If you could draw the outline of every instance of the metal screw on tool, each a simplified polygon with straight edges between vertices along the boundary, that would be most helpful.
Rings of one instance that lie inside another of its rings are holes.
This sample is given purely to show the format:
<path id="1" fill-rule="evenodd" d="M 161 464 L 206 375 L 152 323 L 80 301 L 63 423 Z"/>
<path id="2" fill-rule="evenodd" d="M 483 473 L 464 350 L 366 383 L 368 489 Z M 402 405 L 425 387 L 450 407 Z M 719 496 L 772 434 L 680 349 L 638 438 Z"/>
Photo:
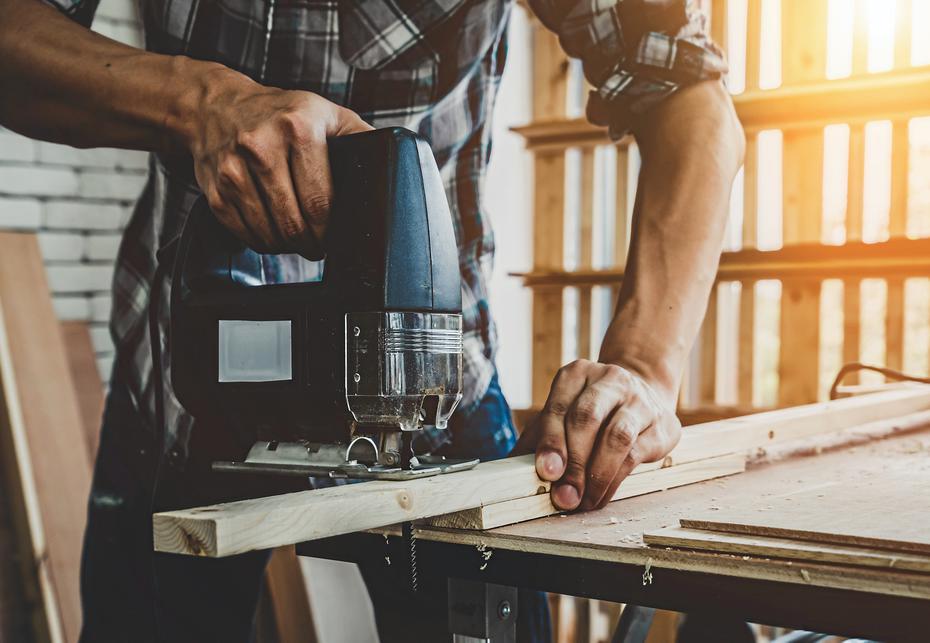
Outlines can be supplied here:
<path id="1" fill-rule="evenodd" d="M 512 608 L 509 601 L 502 601 L 498 607 L 498 615 L 501 620 L 507 620 L 511 616 L 512 612 Z"/>

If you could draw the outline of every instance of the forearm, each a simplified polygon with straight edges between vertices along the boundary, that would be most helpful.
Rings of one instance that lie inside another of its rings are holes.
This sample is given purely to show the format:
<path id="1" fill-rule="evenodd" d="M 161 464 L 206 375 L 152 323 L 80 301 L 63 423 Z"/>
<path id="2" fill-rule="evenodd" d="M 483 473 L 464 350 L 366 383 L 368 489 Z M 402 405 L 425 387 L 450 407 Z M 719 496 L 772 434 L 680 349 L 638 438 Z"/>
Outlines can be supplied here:
<path id="1" fill-rule="evenodd" d="M 732 182 L 742 160 L 744 141 L 732 104 L 719 82 L 709 81 L 684 89 L 664 102 L 652 116 L 652 126 L 637 137 L 644 158 L 633 218 L 630 252 L 616 312 L 603 344 L 600 361 L 618 363 L 634 370 L 660 387 L 668 396 L 676 396 L 681 373 L 701 323 L 718 266 Z"/>
<path id="2" fill-rule="evenodd" d="M 218 65 L 151 53 L 127 46 L 85 29 L 37 0 L 0 0 L 0 84 L 0 124 L 32 137 L 83 147 L 109 146 L 147 150 L 172 150 L 184 139 L 184 110 L 205 87 L 204 77 L 216 73 L 232 73 Z"/>

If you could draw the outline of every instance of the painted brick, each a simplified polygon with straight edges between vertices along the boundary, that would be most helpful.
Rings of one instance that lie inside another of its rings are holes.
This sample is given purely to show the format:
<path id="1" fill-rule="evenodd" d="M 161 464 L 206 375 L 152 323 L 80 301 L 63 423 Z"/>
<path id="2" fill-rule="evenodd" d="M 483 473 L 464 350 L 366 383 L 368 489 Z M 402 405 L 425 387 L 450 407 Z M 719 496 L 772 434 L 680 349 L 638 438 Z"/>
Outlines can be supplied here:
<path id="1" fill-rule="evenodd" d="M 85 240 L 83 235 L 73 233 L 39 232 L 38 241 L 45 261 L 79 261 L 83 258 L 85 249 Z"/>
<path id="2" fill-rule="evenodd" d="M 103 324 L 91 324 L 90 331 L 91 341 L 96 353 L 103 354 L 112 353 L 114 349 L 113 343 L 107 325 Z"/>
<path id="3" fill-rule="evenodd" d="M 38 201 L 29 199 L 13 199 L 0 197 L 0 228 L 25 229 L 35 229 L 40 226 L 41 216 L 41 206 Z"/>
<path id="4" fill-rule="evenodd" d="M 49 201 L 45 207 L 45 226 L 50 228 L 84 230 L 113 230 L 120 229 L 123 215 L 123 208 L 114 204 L 86 203 L 71 201 Z"/>
<path id="5" fill-rule="evenodd" d="M 131 0 L 101 0 L 96 11 L 94 25 L 95 26 L 104 19 L 109 19 L 115 21 L 138 23 L 139 19 L 138 11 L 136 3 Z"/>
<path id="6" fill-rule="evenodd" d="M 117 150 L 116 166 L 121 169 L 140 170 L 147 170 L 149 166 L 149 152 L 130 150 Z"/>
<path id="7" fill-rule="evenodd" d="M 87 320 L 90 316 L 90 309 L 89 300 L 83 296 L 53 296 L 53 307 L 59 319 L 64 320 Z"/>
<path id="8" fill-rule="evenodd" d="M 93 321 L 100 322 L 108 322 L 112 306 L 112 298 L 110 295 L 98 294 L 90 298 L 90 317 Z"/>
<path id="9" fill-rule="evenodd" d="M 115 260 L 122 236 L 121 234 L 95 234 L 87 237 L 85 245 L 86 253 L 86 258 L 93 261 L 102 260 Z"/>
<path id="10" fill-rule="evenodd" d="M 74 264 L 76 265 L 52 265 L 47 267 L 47 271 L 50 287 L 53 293 L 63 293 L 100 292 L 109 291 L 112 279 L 113 266 L 107 265 Z"/>
<path id="11" fill-rule="evenodd" d="M 146 176 L 138 174 L 118 173 L 93 170 L 80 172 L 80 195 L 85 198 L 113 199 L 127 201 L 133 201 L 138 198 L 146 182 Z"/>
<path id="12" fill-rule="evenodd" d="M 14 166 L 0 166 L 0 194 L 24 195 L 59 196 L 71 196 L 77 194 L 79 186 L 77 174 L 72 169 L 44 167 Z"/>
<path id="13" fill-rule="evenodd" d="M 9 130 L 0 131 L 0 161 L 19 161 L 30 162 L 35 160 L 36 156 L 36 145 L 34 141 L 26 137 L 10 131 Z"/>
<path id="14" fill-rule="evenodd" d="M 69 146 L 46 142 L 37 142 L 37 158 L 41 163 L 55 165 L 65 165 L 81 167 L 116 168 L 120 151 L 110 148 L 81 149 Z"/>

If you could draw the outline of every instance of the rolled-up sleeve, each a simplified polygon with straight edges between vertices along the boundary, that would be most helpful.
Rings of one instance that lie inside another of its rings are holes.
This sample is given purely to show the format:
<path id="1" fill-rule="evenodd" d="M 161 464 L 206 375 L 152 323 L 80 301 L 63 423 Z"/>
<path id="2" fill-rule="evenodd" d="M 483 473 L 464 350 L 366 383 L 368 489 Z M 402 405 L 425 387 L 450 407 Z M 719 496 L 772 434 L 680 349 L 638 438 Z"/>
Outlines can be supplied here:
<path id="1" fill-rule="evenodd" d="M 100 0 L 41 0 L 45 3 L 57 9 L 65 15 L 82 25 L 89 28 L 94 18 Z"/>
<path id="2" fill-rule="evenodd" d="M 704 80 L 722 78 L 728 70 L 724 56 L 707 33 L 707 15 L 691 0 L 529 0 L 530 6 L 545 26 L 555 32 L 567 54 L 582 61 L 585 76 L 593 87 L 589 97 L 587 115 L 594 124 L 609 126 L 611 137 L 618 139 L 635 128 L 653 107 L 680 88 Z"/>

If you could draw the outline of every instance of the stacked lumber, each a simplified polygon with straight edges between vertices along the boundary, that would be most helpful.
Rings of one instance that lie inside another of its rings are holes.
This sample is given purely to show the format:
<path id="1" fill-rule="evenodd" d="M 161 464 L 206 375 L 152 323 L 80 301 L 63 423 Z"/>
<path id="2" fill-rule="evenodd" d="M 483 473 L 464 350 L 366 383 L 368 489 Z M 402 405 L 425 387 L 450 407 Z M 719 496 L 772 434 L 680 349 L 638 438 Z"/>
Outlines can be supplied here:
<path id="1" fill-rule="evenodd" d="M 558 513 L 549 501 L 549 485 L 536 476 L 533 455 L 482 464 L 470 471 L 410 481 L 380 481 L 156 514 L 153 523 L 156 551 L 218 557 L 382 527 L 406 521 L 423 521 L 424 527 L 439 526 L 466 529 L 488 529 Z M 705 423 L 687 428 L 678 446 L 661 462 L 640 465 L 618 490 L 615 500 L 742 472 L 747 459 L 772 448 L 785 449 L 813 438 L 877 433 L 893 434 L 930 425 L 930 387 L 913 387 Z"/>

